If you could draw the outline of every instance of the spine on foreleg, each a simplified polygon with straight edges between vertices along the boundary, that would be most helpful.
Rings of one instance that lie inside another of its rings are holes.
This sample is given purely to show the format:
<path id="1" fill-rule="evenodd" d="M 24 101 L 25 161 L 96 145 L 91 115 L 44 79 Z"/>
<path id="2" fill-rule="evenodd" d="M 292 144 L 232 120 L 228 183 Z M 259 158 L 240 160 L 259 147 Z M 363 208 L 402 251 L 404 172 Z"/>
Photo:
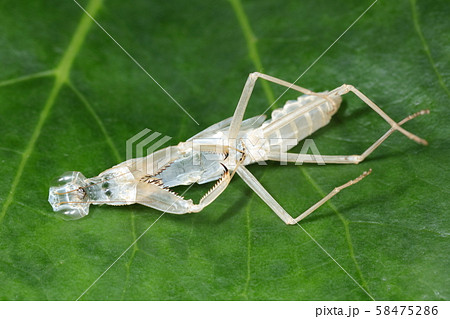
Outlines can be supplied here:
<path id="1" fill-rule="evenodd" d="M 295 101 L 288 101 L 283 107 L 273 111 L 271 119 L 263 123 L 262 128 L 264 136 L 269 142 L 270 150 L 274 152 L 284 152 L 295 146 L 299 142 L 320 128 L 328 124 L 332 116 L 337 110 L 341 102 L 340 97 L 333 97 L 328 100 L 318 96 L 313 96 L 305 95 L 300 97 Z"/>

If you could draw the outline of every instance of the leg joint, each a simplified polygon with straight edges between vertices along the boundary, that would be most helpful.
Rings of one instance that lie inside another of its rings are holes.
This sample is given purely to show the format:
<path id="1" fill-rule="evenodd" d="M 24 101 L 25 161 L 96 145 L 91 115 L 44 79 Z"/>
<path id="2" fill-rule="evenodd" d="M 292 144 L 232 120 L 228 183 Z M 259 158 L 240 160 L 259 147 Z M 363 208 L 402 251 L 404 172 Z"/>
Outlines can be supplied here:
<path id="1" fill-rule="evenodd" d="M 291 218 L 290 220 L 284 222 L 288 225 L 294 225 L 298 223 L 294 220 L 296 219 Z"/>
<path id="2" fill-rule="evenodd" d="M 345 84 L 345 86 L 348 92 L 349 91 L 355 90 L 355 87 L 353 85 L 349 84 Z"/>
<path id="3" fill-rule="evenodd" d="M 355 90 L 355 87 L 352 85 L 347 84 L 343 84 L 342 86 L 338 88 L 338 93 L 339 95 L 343 95 L 348 93 L 353 90 Z"/>
<path id="4" fill-rule="evenodd" d="M 359 164 L 364 158 L 362 156 L 358 155 L 350 155 L 352 156 L 348 156 L 347 159 L 351 162 L 355 164 Z"/>

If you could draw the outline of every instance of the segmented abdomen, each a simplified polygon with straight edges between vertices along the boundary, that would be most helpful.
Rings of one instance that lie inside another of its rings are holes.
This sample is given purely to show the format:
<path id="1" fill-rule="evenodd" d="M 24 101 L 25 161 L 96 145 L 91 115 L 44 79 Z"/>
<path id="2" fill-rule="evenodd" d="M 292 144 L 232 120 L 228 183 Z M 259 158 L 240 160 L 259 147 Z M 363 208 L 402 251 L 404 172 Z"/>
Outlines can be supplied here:
<path id="1" fill-rule="evenodd" d="M 262 127 L 264 138 L 268 140 L 270 145 L 270 151 L 277 152 L 285 152 L 296 145 L 301 140 L 312 134 L 312 133 L 329 123 L 331 117 L 338 109 L 341 101 L 340 97 L 332 99 L 335 103 L 318 96 L 302 95 L 297 100 L 289 101 L 281 108 L 274 110 L 271 118 L 263 123 Z"/>

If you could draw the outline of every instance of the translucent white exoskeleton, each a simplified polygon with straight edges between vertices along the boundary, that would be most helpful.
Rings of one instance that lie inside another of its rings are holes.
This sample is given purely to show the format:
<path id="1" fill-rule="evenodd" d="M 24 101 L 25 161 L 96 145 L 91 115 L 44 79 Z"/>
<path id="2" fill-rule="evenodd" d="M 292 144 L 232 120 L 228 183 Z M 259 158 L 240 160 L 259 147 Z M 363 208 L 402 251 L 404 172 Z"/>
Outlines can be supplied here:
<path id="1" fill-rule="evenodd" d="M 344 188 L 356 183 L 369 174 L 370 170 L 365 172 L 355 179 L 335 188 L 325 197 L 296 218 L 291 217 L 281 206 L 264 188 L 245 166 L 257 162 L 270 160 L 277 161 L 317 163 L 358 164 L 377 148 L 383 141 L 395 131 L 399 131 L 411 139 L 426 146 L 426 141 L 407 131 L 401 127 L 405 122 L 417 116 L 428 113 L 428 110 L 423 110 L 407 117 L 398 123 L 393 120 L 362 93 L 351 85 L 345 84 L 328 92 L 317 93 L 274 77 L 256 72 L 249 75 L 233 117 L 214 124 L 186 141 L 157 151 L 145 157 L 128 160 L 103 172 L 96 177 L 87 179 L 79 172 L 69 172 L 60 177 L 55 186 L 50 187 L 49 201 L 55 211 L 62 213 L 66 218 L 77 219 L 87 215 L 91 204 L 125 205 L 139 203 L 167 213 L 178 214 L 199 212 L 214 201 L 227 187 L 236 172 L 286 224 L 295 224 L 307 216 Z M 360 155 L 323 155 L 319 157 L 307 154 L 295 154 L 286 152 L 300 141 L 328 123 L 337 111 L 342 100 L 341 96 L 351 91 L 392 126 L 389 130 Z M 304 94 L 295 101 L 288 101 L 283 108 L 273 111 L 271 119 L 265 121 L 265 116 L 259 116 L 243 121 L 244 113 L 255 84 L 258 77 L 298 91 Z M 196 204 L 190 199 L 185 199 L 171 190 L 174 186 L 206 183 L 216 180 L 216 184 Z"/>

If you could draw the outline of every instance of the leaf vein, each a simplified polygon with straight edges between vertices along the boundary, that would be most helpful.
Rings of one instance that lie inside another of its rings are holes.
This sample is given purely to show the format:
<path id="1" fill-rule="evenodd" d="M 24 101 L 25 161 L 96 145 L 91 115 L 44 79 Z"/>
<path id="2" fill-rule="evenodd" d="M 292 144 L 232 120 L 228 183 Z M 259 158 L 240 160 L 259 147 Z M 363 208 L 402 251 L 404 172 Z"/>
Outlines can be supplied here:
<path id="1" fill-rule="evenodd" d="M 20 161 L 14 178 L 11 184 L 10 190 L 0 212 L 0 224 L 3 220 L 9 207 L 13 201 L 15 193 L 29 158 L 33 151 L 42 129 L 49 115 L 58 94 L 61 88 L 68 78 L 72 64 L 82 45 L 89 29 L 92 23 L 88 17 L 83 16 L 58 66 L 55 70 L 55 80 L 53 86 L 41 112 L 40 113 L 39 118 L 28 143 L 25 148 Z M 88 5 L 89 10 L 95 15 L 99 8 L 102 1 L 100 0 L 91 0 Z"/>
<path id="2" fill-rule="evenodd" d="M 88 111 L 94 119 L 96 124 L 97 124 L 105 138 L 108 145 L 112 151 L 114 155 L 117 162 L 121 162 L 122 160 L 117 148 L 114 143 L 103 122 L 94 109 L 83 94 L 74 86 L 72 82 L 68 82 L 68 85 L 85 106 Z"/>
<path id="3" fill-rule="evenodd" d="M 421 29 L 418 16 L 416 0 L 410 0 L 410 3 L 412 12 L 412 16 L 415 30 L 420 40 L 426 55 L 430 63 L 433 70 L 437 77 L 439 84 L 449 97 L 450 97 L 450 92 L 446 85 L 445 84 L 441 75 L 439 71 L 438 70 L 433 58 L 432 58 L 430 49 Z"/>
<path id="4" fill-rule="evenodd" d="M 250 24 L 249 19 L 242 5 L 241 0 L 230 0 L 233 10 L 238 20 L 241 29 L 243 33 L 245 38 L 250 59 L 257 71 L 262 72 L 263 68 L 262 64 L 256 43 L 257 43 L 257 37 L 255 36 Z M 262 84 L 264 92 L 270 104 L 274 107 L 275 100 L 273 92 L 270 87 L 267 81 L 263 81 Z"/>
<path id="5" fill-rule="evenodd" d="M 48 71 L 37 72 L 37 73 L 21 76 L 15 78 L 2 81 L 0 81 L 0 87 L 11 85 L 25 81 L 26 81 L 39 78 L 51 76 L 55 74 L 55 70 L 46 70 Z"/>
<path id="6" fill-rule="evenodd" d="M 348 226 L 349 222 L 338 210 L 329 200 L 326 204 L 336 213 L 342 223 L 344 227 L 346 240 L 349 250 L 350 256 L 352 260 L 355 265 L 358 275 L 362 282 L 362 286 L 370 293 L 368 287 L 358 263 L 355 256 L 353 245 L 351 239 L 350 231 Z M 301 171 L 313 187 L 322 197 L 326 196 L 325 192 L 321 188 L 306 171 L 303 167 L 299 167 Z"/>
<path id="7" fill-rule="evenodd" d="M 256 43 L 257 39 L 252 29 L 248 18 L 242 5 L 241 0 L 230 0 L 231 5 L 238 20 L 242 31 L 244 35 L 249 53 L 250 58 L 255 67 L 259 70 L 263 69 L 260 57 Z M 336 212 L 344 226 L 345 230 L 346 238 L 350 252 L 351 258 L 354 263 L 359 276 L 365 289 L 368 291 L 367 283 L 365 281 L 358 263 L 357 262 L 355 257 L 347 220 L 338 212 L 335 206 L 330 203 L 327 204 Z M 263 88 L 267 98 L 272 105 L 275 100 L 273 94 L 267 82 L 263 81 Z M 304 168 L 300 167 L 300 169 L 307 179 L 318 192 L 324 196 L 323 192 L 320 188 L 314 181 L 310 175 L 306 172 Z M 248 264 L 247 269 L 247 278 L 245 288 L 245 293 L 246 295 L 248 290 L 250 270 L 249 269 L 250 257 L 248 256 L 247 260 Z M 249 218 L 247 218 L 248 238 L 249 243 L 250 237 L 249 233 L 250 231 Z M 252 246 L 248 245 L 248 249 Z M 250 203 L 246 206 L 249 207 Z"/>

